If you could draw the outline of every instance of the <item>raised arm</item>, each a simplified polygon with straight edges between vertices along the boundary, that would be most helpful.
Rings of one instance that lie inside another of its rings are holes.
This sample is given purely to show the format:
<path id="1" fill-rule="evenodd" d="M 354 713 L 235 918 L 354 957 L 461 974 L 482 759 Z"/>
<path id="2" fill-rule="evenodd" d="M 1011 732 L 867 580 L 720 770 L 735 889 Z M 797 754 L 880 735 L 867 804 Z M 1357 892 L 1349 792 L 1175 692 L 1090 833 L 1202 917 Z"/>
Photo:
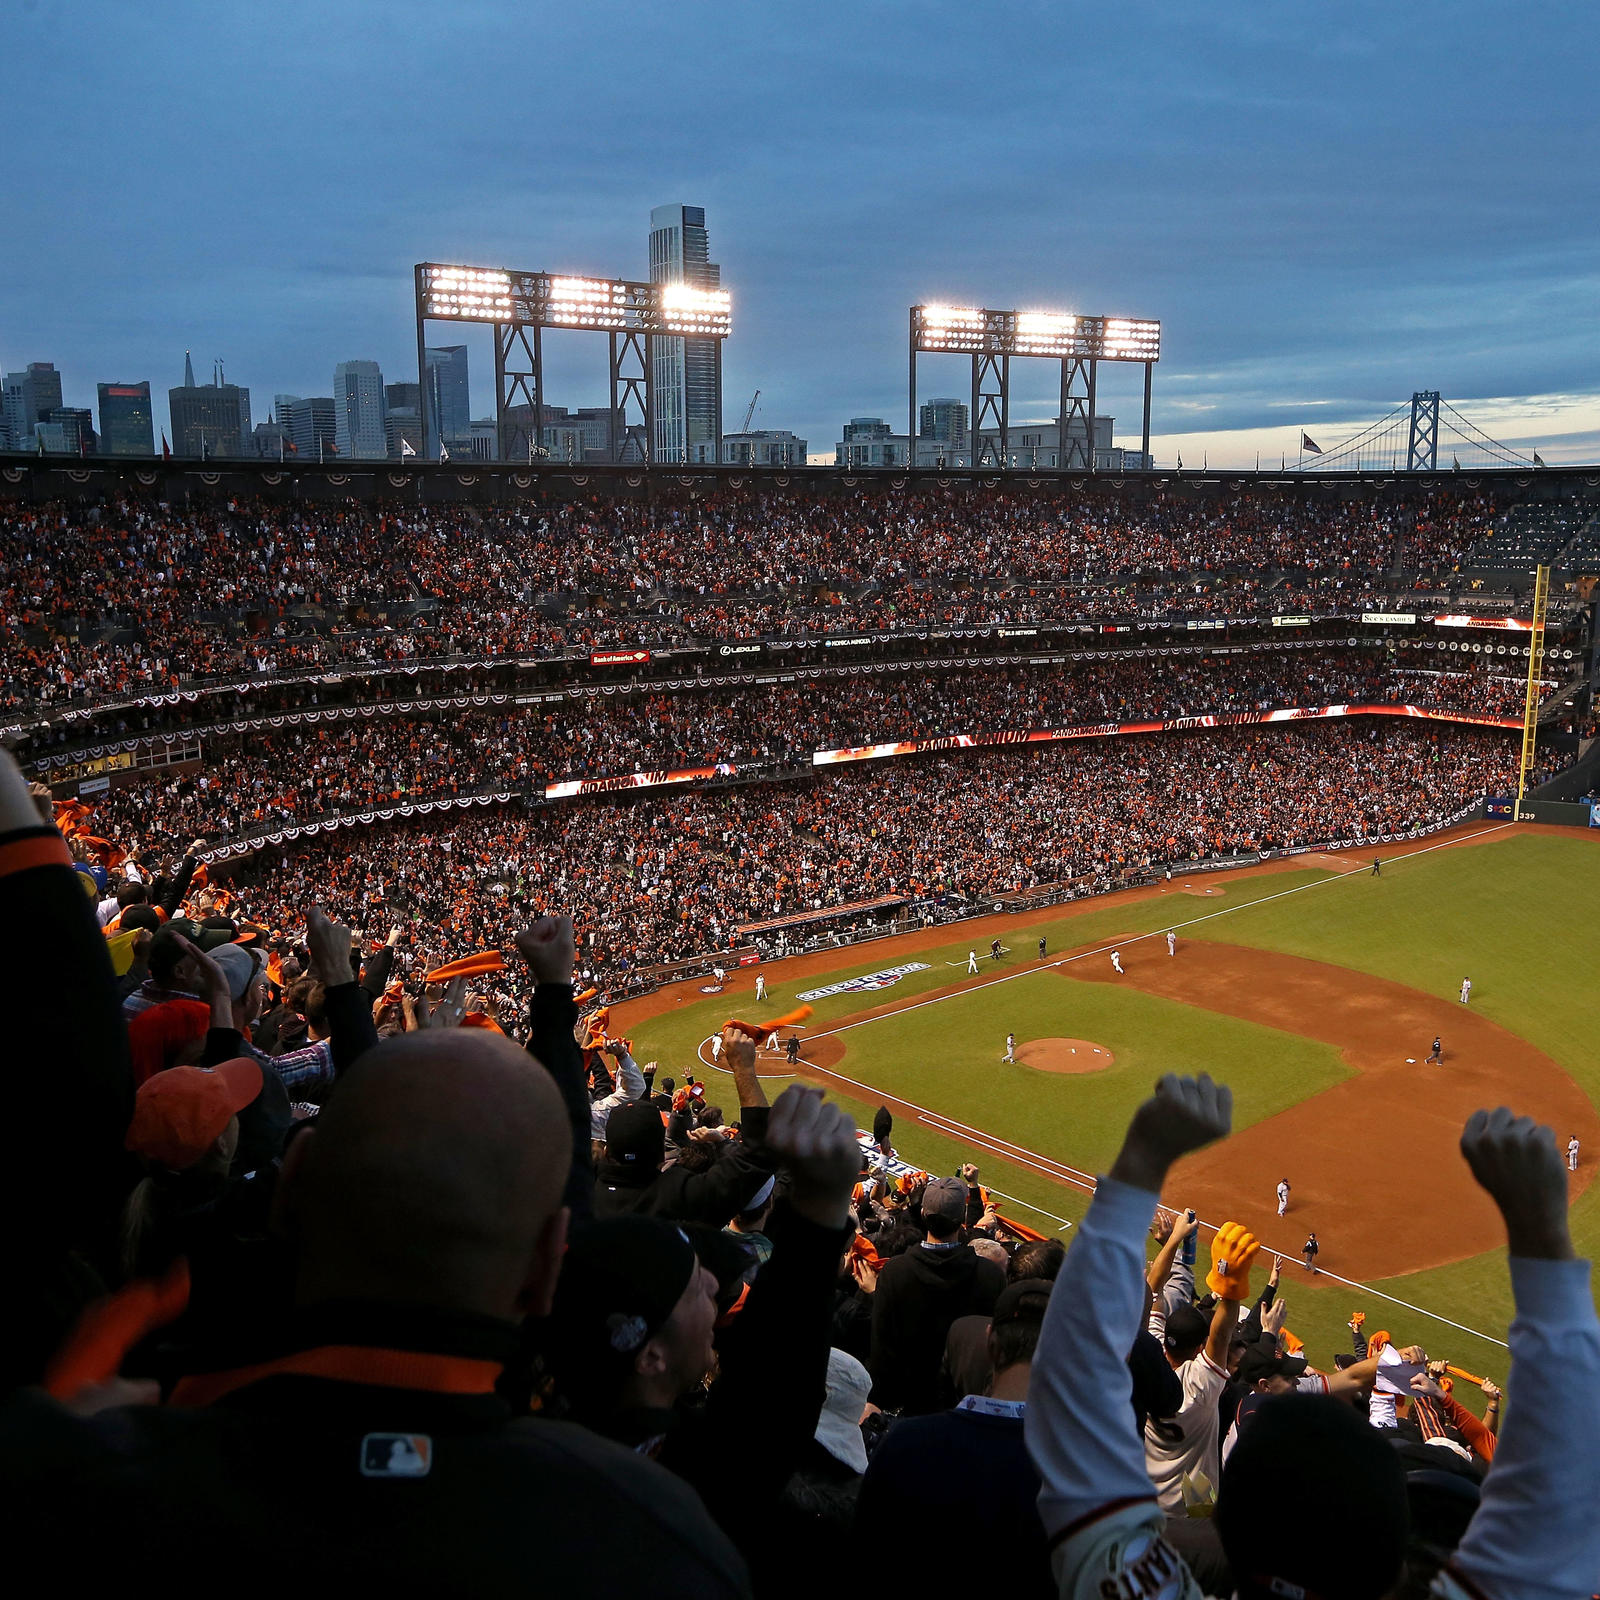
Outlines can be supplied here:
<path id="1" fill-rule="evenodd" d="M 528 1051 L 554 1077 L 566 1109 L 572 1133 L 573 1155 L 564 1197 L 575 1224 L 593 1216 L 594 1170 L 591 1149 L 591 1107 L 585 1080 L 582 1053 L 573 1034 L 578 1018 L 572 980 L 575 957 L 575 935 L 570 917 L 544 916 L 514 938 L 536 984 L 530 1005 Z"/>
<path id="2" fill-rule="evenodd" d="M 1205 1076 L 1195 1079 L 1167 1075 L 1134 1116 L 1110 1176 L 1103 1178 L 1066 1258 L 1048 1309 L 1033 1367 L 1025 1427 L 1027 1443 L 1041 1478 L 1040 1515 L 1056 1553 L 1056 1576 L 1063 1593 L 1074 1593 L 1078 1577 L 1101 1550 L 1076 1538 L 1122 1506 L 1135 1506 L 1160 1522 L 1131 1408 L 1132 1381 L 1125 1359 L 1136 1338 L 1146 1294 L 1144 1243 L 1168 1169 L 1179 1157 L 1226 1134 L 1231 1123 L 1231 1092 Z"/>
<path id="3" fill-rule="evenodd" d="M 341 1074 L 378 1042 L 368 992 L 359 986 L 352 958 L 353 942 L 350 930 L 333 922 L 315 905 L 306 913 L 306 942 L 314 970 L 324 985 L 324 1009 L 329 1029 L 328 1040 L 334 1074 Z"/>
<path id="4" fill-rule="evenodd" d="M 1152 1293 L 1157 1296 L 1161 1295 L 1183 1243 L 1198 1227 L 1197 1222 L 1190 1222 L 1187 1211 L 1179 1211 L 1148 1270 L 1146 1280 Z"/>
<path id="5" fill-rule="evenodd" d="M 1506 1224 L 1516 1313 L 1510 1332 L 1509 1407 L 1476 1514 L 1436 1590 L 1451 1595 L 1450 1574 L 1459 1574 L 1473 1595 L 1517 1596 L 1519 1600 L 1565 1600 L 1594 1593 L 1600 1568 L 1600 1521 L 1594 1514 L 1592 1487 L 1600 1478 L 1600 1325 L 1590 1287 L 1590 1263 L 1575 1258 L 1567 1217 L 1568 1179 L 1551 1130 L 1503 1109 L 1473 1114 L 1464 1131 L 1460 1147 L 1477 1181 L 1494 1199 Z"/>

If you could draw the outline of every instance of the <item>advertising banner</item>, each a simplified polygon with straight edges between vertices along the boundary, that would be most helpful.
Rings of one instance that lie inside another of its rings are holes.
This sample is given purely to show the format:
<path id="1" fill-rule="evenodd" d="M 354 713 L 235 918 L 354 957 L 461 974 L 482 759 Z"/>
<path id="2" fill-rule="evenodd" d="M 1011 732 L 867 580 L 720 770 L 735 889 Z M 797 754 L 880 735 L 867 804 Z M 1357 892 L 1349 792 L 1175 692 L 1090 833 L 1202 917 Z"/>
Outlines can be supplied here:
<path id="1" fill-rule="evenodd" d="M 565 780 L 547 785 L 544 791 L 546 799 L 566 798 L 575 796 L 681 784 L 735 774 L 736 768 L 732 763 L 720 763 L 715 765 L 676 770 L 638 772 L 610 777 Z"/>
<path id="2" fill-rule="evenodd" d="M 812 766 L 843 764 L 948 750 L 1007 745 L 1018 745 L 1229 726 L 1246 726 L 1361 716 L 1404 716 L 1456 724 L 1514 729 L 1521 726 L 1519 719 L 1464 713 L 1446 713 L 1408 705 L 1371 704 L 1289 708 L 1257 712 L 1232 712 L 1145 722 L 1106 723 L 1040 730 L 1014 730 L 941 736 L 814 752 Z"/>

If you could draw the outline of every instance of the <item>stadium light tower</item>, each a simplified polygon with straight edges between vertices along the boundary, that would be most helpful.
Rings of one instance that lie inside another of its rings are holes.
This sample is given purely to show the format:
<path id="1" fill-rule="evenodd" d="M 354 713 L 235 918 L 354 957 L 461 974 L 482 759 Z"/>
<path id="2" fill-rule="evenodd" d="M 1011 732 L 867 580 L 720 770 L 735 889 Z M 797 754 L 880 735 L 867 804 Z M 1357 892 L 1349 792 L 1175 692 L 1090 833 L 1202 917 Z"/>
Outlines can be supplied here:
<path id="1" fill-rule="evenodd" d="M 970 424 L 974 467 L 984 465 L 991 448 L 983 438 L 985 426 L 998 435 L 999 444 L 993 465 L 1009 466 L 1009 366 L 1013 356 L 1060 361 L 1060 466 L 1094 468 L 1093 424 L 1098 364 L 1103 361 L 1141 364 L 1144 368 L 1142 450 L 1145 461 L 1149 456 L 1152 367 L 1160 358 L 1160 321 L 1037 311 L 1009 311 L 923 303 L 910 308 L 910 435 L 913 466 L 917 433 L 917 360 L 919 353 L 969 354 L 972 362 Z M 1084 432 L 1081 446 L 1070 437 L 1069 424 L 1081 420 Z"/>
<path id="2" fill-rule="evenodd" d="M 731 298 L 726 290 L 675 283 L 661 284 L 423 262 L 414 267 L 421 423 L 424 441 L 428 440 L 429 404 L 425 349 L 425 323 L 430 320 L 470 321 L 492 325 L 495 351 L 497 433 L 502 461 L 528 457 L 537 441 L 543 408 L 542 329 L 553 328 L 607 333 L 609 337 L 612 460 L 649 463 L 654 410 L 652 343 L 656 337 L 689 337 L 715 341 L 716 457 L 721 459 L 722 342 L 731 331 Z M 510 415 L 517 404 L 527 406 L 527 425 Z"/>

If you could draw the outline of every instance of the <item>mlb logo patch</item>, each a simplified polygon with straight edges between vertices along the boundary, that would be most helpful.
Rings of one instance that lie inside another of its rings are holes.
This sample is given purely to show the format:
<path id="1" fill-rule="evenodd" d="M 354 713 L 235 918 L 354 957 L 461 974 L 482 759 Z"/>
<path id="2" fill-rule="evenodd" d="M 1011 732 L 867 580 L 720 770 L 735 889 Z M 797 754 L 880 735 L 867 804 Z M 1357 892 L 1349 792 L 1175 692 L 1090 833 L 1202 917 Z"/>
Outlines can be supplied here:
<path id="1" fill-rule="evenodd" d="M 427 1476 L 431 1468 L 432 1442 L 430 1436 L 398 1433 L 373 1433 L 365 1436 L 361 1442 L 360 1471 L 363 1476 L 383 1478 L 412 1479 Z"/>

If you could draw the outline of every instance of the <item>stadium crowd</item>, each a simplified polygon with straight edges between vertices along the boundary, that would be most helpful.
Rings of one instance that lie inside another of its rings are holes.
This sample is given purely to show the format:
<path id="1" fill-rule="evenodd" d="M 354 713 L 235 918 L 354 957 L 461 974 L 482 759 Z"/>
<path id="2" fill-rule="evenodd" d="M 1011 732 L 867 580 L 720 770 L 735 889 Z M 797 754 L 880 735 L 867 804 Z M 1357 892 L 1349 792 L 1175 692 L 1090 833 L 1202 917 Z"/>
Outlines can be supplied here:
<path id="1" fill-rule="evenodd" d="M 1 704 L 36 708 L 174 688 L 181 682 L 338 663 L 460 655 L 542 655 L 595 648 L 902 626 L 984 626 L 1077 614 L 1234 615 L 1283 574 L 1272 608 L 1370 599 L 1398 567 L 1449 573 L 1496 515 L 1490 495 L 1433 489 L 1371 499 L 1302 498 L 1273 490 L 1086 496 L 1079 500 L 947 486 L 829 498 L 814 492 L 722 490 L 649 501 L 592 497 L 487 511 L 465 506 L 321 506 L 243 498 L 188 509 L 123 496 L 102 502 L 0 505 Z"/>
<path id="2" fill-rule="evenodd" d="M 1483 793 L 1502 792 L 1515 765 L 1514 742 L 1501 733 L 1405 723 L 1368 726 L 1342 723 L 1121 738 L 1050 748 L 865 763 L 802 782 L 744 785 L 473 813 L 340 830 L 337 837 L 266 848 L 243 862 L 227 887 L 238 914 L 271 930 L 293 925 L 297 907 L 312 890 L 340 919 L 368 929 L 386 925 L 397 910 L 407 927 L 405 964 L 427 971 L 467 949 L 492 946 L 506 924 L 555 904 L 569 909 L 578 926 L 586 982 L 621 986 L 634 969 L 731 947 L 741 924 L 890 896 L 970 901 L 1057 883 L 1092 892 L 1114 887 L 1132 872 L 1238 852 L 1343 842 L 1425 825 Z M 158 849 L 140 850 L 146 874 L 162 865 Z"/>
<path id="3" fill-rule="evenodd" d="M 1352 1348 L 1295 1352 L 1290 1294 L 1248 1230 L 1226 1222 L 1191 1259 L 1188 1221 L 1157 1211 L 1173 1163 L 1230 1132 L 1231 1095 L 1207 1078 L 1165 1077 L 1137 1112 L 1068 1249 L 1002 1217 L 974 1167 L 930 1175 L 900 1159 L 887 1109 L 868 1134 L 818 1090 L 794 1085 L 769 1105 L 748 1027 L 730 1021 L 720 1040 L 737 1106 L 714 1107 L 704 1084 L 642 1068 L 577 991 L 585 944 L 561 908 L 599 886 L 534 819 L 519 843 L 532 894 L 503 899 L 490 939 L 521 971 L 526 1005 L 505 1029 L 467 1025 L 466 979 L 408 995 L 410 1028 L 378 1037 L 396 945 L 359 939 L 322 908 L 354 893 L 339 854 L 305 853 L 275 884 L 290 939 L 267 957 L 241 919 L 144 916 L 104 939 L 68 850 L 11 759 L 0 753 L 0 960 L 27 1003 L 12 1010 L 11 1114 L 24 1137 L 1 1167 L 14 1234 L 0 1344 L 0 1466 L 14 1570 L 53 1571 L 69 1551 L 75 1582 L 105 1590 L 151 1571 L 252 1596 L 310 1582 L 401 1595 L 490 1592 L 534 1582 L 567 1596 L 815 1595 L 851 1581 L 979 1594 L 1361 1599 L 1589 1595 L 1600 1572 L 1600 1532 L 1586 1487 L 1600 1462 L 1600 1323 L 1567 1224 L 1567 1178 L 1549 1130 L 1501 1109 L 1467 1122 L 1460 1151 L 1505 1220 L 1516 1309 L 1505 1392 L 1485 1381 L 1483 1421 L 1437 1353 L 1352 1325 Z M 1305 827 L 1315 789 L 1332 827 L 1438 801 L 1477 758 L 1454 733 L 1413 740 L 1307 731 L 1189 743 L 1170 769 L 1146 741 L 1141 836 Z M 881 820 L 842 777 L 809 792 L 864 840 L 878 829 L 908 875 L 931 850 L 903 821 L 919 774 L 933 832 L 995 855 L 1042 809 L 1039 854 L 1067 849 L 1054 765 L 1002 770 L 935 763 L 908 770 Z M 764 898 L 760 796 L 692 797 L 703 839 Z M 642 869 L 667 856 L 687 818 L 613 809 Z M 1246 779 L 1267 798 L 1229 822 L 1209 811 Z M 193 858 L 151 896 L 183 910 Z M 613 907 L 623 946 L 646 907 L 634 896 Z M 1285 739 L 1334 743 L 1309 769 Z M 402 926 L 432 913 L 384 899 Z"/>
<path id="4" fill-rule="evenodd" d="M 178 834 L 224 840 L 260 827 L 376 805 L 544 785 L 560 780 L 706 766 L 809 764 L 814 751 L 926 737 L 1241 713 L 1278 707 L 1358 703 L 1408 704 L 1449 713 L 1520 715 L 1523 689 L 1513 678 L 1395 669 L 1374 652 L 1334 651 L 1076 662 L 1065 668 L 980 669 L 929 675 L 875 675 L 784 686 L 601 698 L 549 710 L 446 707 L 426 717 L 379 715 L 205 738 L 200 770 L 155 771 L 96 800 L 97 814 L 135 844 Z"/>

